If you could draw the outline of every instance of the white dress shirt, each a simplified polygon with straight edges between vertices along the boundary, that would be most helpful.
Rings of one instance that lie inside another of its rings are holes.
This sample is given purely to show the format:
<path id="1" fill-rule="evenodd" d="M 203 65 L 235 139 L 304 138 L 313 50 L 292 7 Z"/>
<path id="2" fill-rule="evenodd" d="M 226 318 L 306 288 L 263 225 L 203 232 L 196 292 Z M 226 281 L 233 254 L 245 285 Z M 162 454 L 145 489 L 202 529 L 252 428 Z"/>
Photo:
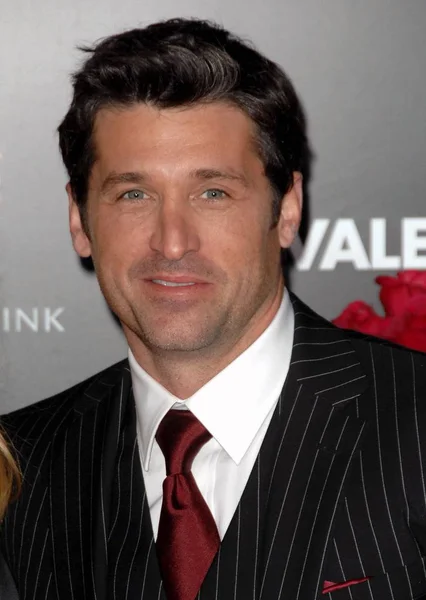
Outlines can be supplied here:
<path id="1" fill-rule="evenodd" d="M 272 322 L 257 340 L 230 364 L 194 394 L 185 400 L 178 399 L 144 371 L 129 349 L 129 357 L 137 415 L 137 436 L 147 497 L 155 540 L 157 536 L 162 500 L 162 485 L 166 474 L 164 457 L 155 439 L 157 428 L 165 414 L 172 408 L 190 409 L 212 435 L 212 439 L 203 446 L 193 461 L 192 472 L 199 488 L 210 509 L 219 531 L 219 536 L 223 539 L 246 485 L 277 403 L 289 368 L 294 332 L 294 316 L 289 296 L 285 289 L 280 307 Z"/>

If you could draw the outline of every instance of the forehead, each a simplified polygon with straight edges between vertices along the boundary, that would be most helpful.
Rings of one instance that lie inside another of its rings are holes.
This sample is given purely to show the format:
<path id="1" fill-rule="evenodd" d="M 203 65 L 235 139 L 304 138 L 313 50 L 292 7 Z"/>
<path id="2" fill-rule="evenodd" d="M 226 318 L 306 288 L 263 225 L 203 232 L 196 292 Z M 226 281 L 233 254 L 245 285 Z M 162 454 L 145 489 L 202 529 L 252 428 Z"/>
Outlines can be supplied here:
<path id="1" fill-rule="evenodd" d="M 185 162 L 199 163 L 210 163 L 202 166 L 225 166 L 237 168 L 253 168 L 253 162 L 260 163 L 255 142 L 255 128 L 253 122 L 240 108 L 227 104 L 218 102 L 190 107 L 161 109 L 142 103 L 126 107 L 103 108 L 96 115 L 93 138 L 98 166 L 113 169 L 139 167 L 142 160 L 144 168 L 161 164 L 173 164 L 175 168 Z"/>

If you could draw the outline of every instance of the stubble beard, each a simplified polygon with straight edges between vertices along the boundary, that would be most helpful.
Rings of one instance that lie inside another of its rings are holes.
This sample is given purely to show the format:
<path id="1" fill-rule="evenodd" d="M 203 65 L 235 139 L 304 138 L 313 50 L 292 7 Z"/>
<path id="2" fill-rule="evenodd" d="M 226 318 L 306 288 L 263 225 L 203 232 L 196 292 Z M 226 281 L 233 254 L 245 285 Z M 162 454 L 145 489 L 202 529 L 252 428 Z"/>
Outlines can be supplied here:
<path id="1" fill-rule="evenodd" d="M 191 357 L 216 359 L 222 354 L 230 352 L 250 327 L 250 323 L 270 294 L 267 284 L 263 282 L 259 287 L 257 292 L 248 304 L 240 302 L 237 308 L 231 300 L 224 300 L 216 304 L 209 303 L 204 313 L 196 315 L 191 319 L 185 319 L 185 312 L 180 310 L 176 312 L 172 325 L 161 327 L 161 323 L 153 323 L 153 319 L 146 319 L 147 311 L 133 309 L 133 315 L 138 328 L 133 332 L 151 353 L 161 356 L 172 355 L 176 356 L 181 355 L 187 360 Z"/>
<path id="2" fill-rule="evenodd" d="M 133 313 L 138 329 L 134 332 L 143 344 L 154 354 L 163 355 L 168 353 L 189 355 L 193 353 L 203 354 L 208 349 L 219 347 L 225 342 L 220 338 L 227 337 L 226 333 L 232 322 L 232 317 L 224 307 L 216 306 L 214 310 L 189 318 L 185 315 L 185 311 L 179 310 L 167 318 L 168 324 L 154 323 L 154 319 L 146 318 L 147 311 L 138 311 Z"/>

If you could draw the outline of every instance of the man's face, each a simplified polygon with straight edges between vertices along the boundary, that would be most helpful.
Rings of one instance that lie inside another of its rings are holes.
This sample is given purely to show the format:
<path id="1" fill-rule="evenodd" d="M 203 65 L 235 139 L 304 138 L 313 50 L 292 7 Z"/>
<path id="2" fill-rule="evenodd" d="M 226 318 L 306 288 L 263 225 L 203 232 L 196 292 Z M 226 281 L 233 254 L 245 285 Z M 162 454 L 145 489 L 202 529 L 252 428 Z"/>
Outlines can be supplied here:
<path id="1" fill-rule="evenodd" d="M 101 288 L 110 307 L 119 317 L 130 345 L 136 356 L 142 352 L 218 352 L 227 350 L 246 337 L 256 338 L 276 313 L 282 294 L 282 278 L 280 266 L 280 248 L 290 245 L 300 220 L 301 186 L 299 179 L 283 200 L 282 212 L 277 227 L 272 228 L 272 190 L 255 147 L 253 123 L 240 109 L 222 103 L 213 103 L 189 108 L 161 110 L 141 103 L 132 107 L 100 110 L 96 118 L 94 132 L 96 159 L 90 175 L 87 210 L 87 236 L 83 228 L 78 210 L 70 192 L 70 223 L 74 246 L 80 256 L 92 256 Z"/>

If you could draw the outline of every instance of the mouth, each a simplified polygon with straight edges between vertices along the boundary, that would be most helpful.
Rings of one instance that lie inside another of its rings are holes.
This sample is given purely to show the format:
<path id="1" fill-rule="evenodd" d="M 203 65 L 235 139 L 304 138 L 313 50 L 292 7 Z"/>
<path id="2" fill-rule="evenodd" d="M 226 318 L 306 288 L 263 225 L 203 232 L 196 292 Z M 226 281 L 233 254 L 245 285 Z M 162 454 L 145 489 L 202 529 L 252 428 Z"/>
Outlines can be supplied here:
<path id="1" fill-rule="evenodd" d="M 158 274 L 150 277 L 145 280 L 152 292 L 157 296 L 161 297 L 187 299 L 191 298 L 193 299 L 198 298 L 199 294 L 205 294 L 211 287 L 208 281 L 202 280 L 191 274 Z"/>
<path id="2" fill-rule="evenodd" d="M 190 281 L 184 282 L 172 281 L 168 280 L 156 279 L 152 279 L 151 281 L 156 284 L 161 285 L 167 287 L 179 287 L 192 286 L 196 284 L 197 282 Z"/>
<path id="3" fill-rule="evenodd" d="M 148 301 L 152 302 L 154 306 L 166 306 L 168 310 L 176 310 L 187 309 L 192 306 L 207 302 L 212 297 L 215 287 L 211 281 L 206 281 L 191 273 L 157 273 L 151 274 L 142 280 L 143 286 L 143 292 Z"/>

